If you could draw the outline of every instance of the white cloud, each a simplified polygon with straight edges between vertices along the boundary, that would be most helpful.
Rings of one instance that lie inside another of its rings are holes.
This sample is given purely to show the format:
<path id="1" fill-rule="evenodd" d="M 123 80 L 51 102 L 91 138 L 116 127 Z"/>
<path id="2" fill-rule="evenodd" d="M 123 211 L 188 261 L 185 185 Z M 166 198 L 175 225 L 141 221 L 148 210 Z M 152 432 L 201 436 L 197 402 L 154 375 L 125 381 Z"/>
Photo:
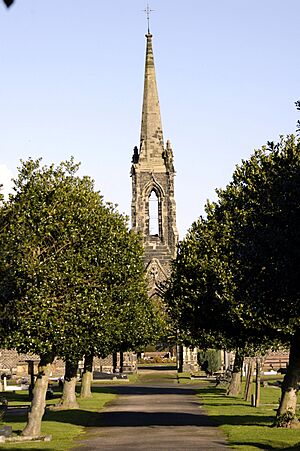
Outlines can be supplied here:
<path id="1" fill-rule="evenodd" d="M 0 192 L 5 195 L 5 199 L 7 199 L 9 193 L 12 192 L 12 188 L 13 184 L 11 178 L 12 180 L 13 175 L 12 171 L 4 164 L 0 164 L 0 182 L 3 186 Z"/>

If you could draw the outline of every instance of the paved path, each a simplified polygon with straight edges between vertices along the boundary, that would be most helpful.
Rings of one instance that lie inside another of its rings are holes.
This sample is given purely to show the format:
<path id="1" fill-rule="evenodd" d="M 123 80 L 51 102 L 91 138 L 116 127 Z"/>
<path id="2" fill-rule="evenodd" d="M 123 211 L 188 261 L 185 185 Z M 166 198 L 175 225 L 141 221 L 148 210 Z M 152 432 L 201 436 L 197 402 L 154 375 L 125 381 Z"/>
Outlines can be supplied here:
<path id="1" fill-rule="evenodd" d="M 88 428 L 86 433 L 72 451 L 96 450 L 109 451 L 131 451 L 142 450 L 179 451 L 218 450 L 229 449 L 221 432 L 213 426 L 209 419 L 201 409 L 194 391 L 190 386 L 178 385 L 149 380 L 145 385 L 134 385 L 113 387 L 121 395 L 104 410 L 99 413 L 99 427 Z"/>

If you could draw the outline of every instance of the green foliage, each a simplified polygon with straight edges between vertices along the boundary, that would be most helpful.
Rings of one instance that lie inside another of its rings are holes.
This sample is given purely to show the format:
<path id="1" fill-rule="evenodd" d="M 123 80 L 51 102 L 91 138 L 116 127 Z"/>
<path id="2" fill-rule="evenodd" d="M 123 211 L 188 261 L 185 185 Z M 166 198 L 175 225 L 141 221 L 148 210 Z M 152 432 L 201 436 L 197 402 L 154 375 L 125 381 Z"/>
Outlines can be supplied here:
<path id="1" fill-rule="evenodd" d="M 151 344 L 149 346 L 148 344 L 145 348 L 145 352 L 155 352 L 156 350 L 156 346 Z"/>
<path id="2" fill-rule="evenodd" d="M 297 232 L 300 220 L 299 198 L 300 192 L 300 143 L 294 136 L 287 136 L 277 144 L 271 143 L 254 153 L 251 158 L 235 170 L 232 181 L 225 190 L 219 190 L 219 202 L 213 206 L 212 215 L 220 222 L 224 222 L 228 231 L 226 250 L 235 285 L 234 292 L 237 314 L 248 328 L 254 323 L 257 330 L 269 329 L 269 333 L 274 332 L 283 339 L 293 334 L 299 323 L 300 306 L 299 302 L 300 284 L 299 259 L 300 239 Z"/>
<path id="3" fill-rule="evenodd" d="M 206 205 L 207 219 L 201 218 L 193 224 L 184 241 L 180 244 L 166 296 L 170 311 L 185 341 L 194 342 L 205 347 L 209 346 L 244 349 L 248 353 L 263 352 L 265 348 L 274 347 L 280 342 L 287 342 L 300 324 L 300 269 L 298 263 L 300 259 L 300 236 L 298 232 L 300 224 L 300 142 L 292 135 L 281 139 L 278 144 L 270 143 L 254 153 L 250 159 L 236 168 L 232 180 L 224 190 L 217 190 L 218 201 Z"/>
<path id="4" fill-rule="evenodd" d="M 200 366 L 202 370 L 209 374 L 212 374 L 220 370 L 221 366 L 221 354 L 219 350 L 212 349 L 208 349 L 203 351 L 199 351 L 198 356 L 198 361 Z"/>
<path id="5" fill-rule="evenodd" d="M 232 349 L 244 349 L 249 354 L 255 351 L 257 347 L 261 347 L 264 342 L 254 329 L 246 329 L 236 308 L 234 275 L 227 254 L 226 243 L 228 239 L 228 231 L 225 222 L 219 223 L 212 213 L 212 206 L 208 203 L 209 219 L 200 218 L 192 226 L 186 237 L 179 245 L 177 257 L 173 264 L 173 271 L 165 295 L 169 308 L 169 313 L 175 323 L 181 338 L 186 344 L 195 344 L 202 348 L 210 347 Z"/>
<path id="6" fill-rule="evenodd" d="M 0 242 L 1 246 L 0 269 L 1 336 L 7 340 L 1 346 L 15 347 L 22 352 L 30 351 L 40 355 L 51 354 L 76 360 L 87 352 L 106 355 L 113 350 L 126 350 L 150 339 L 155 332 L 156 314 L 147 296 L 142 258 L 142 246 L 137 235 L 128 231 L 127 219 L 120 215 L 111 204 L 104 203 L 101 195 L 94 190 L 94 184 L 90 177 L 76 177 L 78 166 L 72 159 L 57 166 L 41 167 L 40 160 L 30 160 L 22 163 L 13 193 L 0 211 Z"/>

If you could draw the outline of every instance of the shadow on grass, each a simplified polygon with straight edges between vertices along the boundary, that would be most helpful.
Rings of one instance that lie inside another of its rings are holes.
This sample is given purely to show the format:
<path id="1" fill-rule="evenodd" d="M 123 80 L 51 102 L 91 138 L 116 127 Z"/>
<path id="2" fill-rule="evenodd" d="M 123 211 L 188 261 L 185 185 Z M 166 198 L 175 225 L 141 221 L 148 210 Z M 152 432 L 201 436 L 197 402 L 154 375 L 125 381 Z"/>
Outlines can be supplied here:
<path id="1" fill-rule="evenodd" d="M 274 417 L 270 415 L 260 415 L 262 416 L 254 415 L 218 415 L 216 416 L 210 416 L 208 417 L 214 421 L 214 424 L 219 426 L 224 425 L 230 425 L 251 426 L 271 426 L 274 421 Z"/>
<path id="2" fill-rule="evenodd" d="M 230 403 L 225 403 L 227 402 L 221 403 L 205 402 L 205 405 L 203 405 L 204 407 L 207 406 L 213 406 L 220 407 L 218 406 L 225 407 L 229 407 L 230 405 Z M 239 402 L 241 403 L 237 403 L 236 406 L 237 407 L 243 406 L 250 407 L 250 404 L 245 402 Z M 200 399 L 200 403 L 201 405 L 201 401 Z"/>
<path id="3" fill-rule="evenodd" d="M 45 448 L 30 447 L 30 449 L 28 446 L 27 444 L 26 451 L 45 451 Z M 7 449 L 9 451 L 22 451 L 22 448 L 21 447 L 17 448 L 9 446 L 10 447 L 4 448 Z M 48 450 L 49 451 L 49 447 Z M 23 449 L 24 451 L 24 448 Z"/>
<path id="4" fill-rule="evenodd" d="M 72 410 L 50 411 L 47 411 L 42 421 L 50 421 L 63 423 L 67 423 L 81 426 L 86 427 L 90 427 L 99 426 L 99 412 L 77 409 Z"/>
<path id="5" fill-rule="evenodd" d="M 29 403 L 29 397 L 28 393 L 9 392 L 2 392 L 0 395 L 0 396 L 5 398 L 7 399 L 9 403 L 17 402 L 24 403 Z"/>
<path id="6" fill-rule="evenodd" d="M 215 396 L 225 395 L 226 393 L 226 389 L 221 388 L 211 387 L 204 388 L 200 387 L 202 388 L 196 389 L 198 394 L 202 395 L 200 396 L 207 395 L 217 395 Z M 226 398 L 231 399 L 236 399 L 236 398 L 229 396 Z"/>
<path id="7" fill-rule="evenodd" d="M 19 391 L 13 391 L 11 392 L 4 392 L 0 393 L 0 397 L 3 397 L 7 399 L 9 404 L 12 404 L 18 402 L 24 404 L 30 404 L 29 394 L 25 392 L 20 393 Z M 51 402 L 53 400 L 58 399 L 61 397 L 62 393 L 61 391 L 55 390 L 54 391 L 52 397 L 47 401 Z"/>
<path id="8" fill-rule="evenodd" d="M 28 410 L 27 412 L 23 412 L 17 415 L 13 414 L 7 413 L 5 417 L 5 424 L 12 423 L 17 423 L 26 421 L 28 416 Z"/>

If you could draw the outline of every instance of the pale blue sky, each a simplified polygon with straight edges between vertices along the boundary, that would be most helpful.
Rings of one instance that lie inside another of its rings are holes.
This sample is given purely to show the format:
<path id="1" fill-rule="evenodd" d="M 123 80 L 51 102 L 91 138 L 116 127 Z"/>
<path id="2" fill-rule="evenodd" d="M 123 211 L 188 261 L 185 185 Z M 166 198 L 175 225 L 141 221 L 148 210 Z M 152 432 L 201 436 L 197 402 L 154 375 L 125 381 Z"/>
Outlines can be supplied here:
<path id="1" fill-rule="evenodd" d="M 144 68 L 146 20 L 143 10 L 147 4 L 145 0 L 15 0 L 15 5 L 8 10 L 0 2 L 0 176 L 5 166 L 15 174 L 20 159 L 43 156 L 45 163 L 57 163 L 74 155 L 75 159 L 82 162 L 82 173 L 92 176 L 107 201 L 117 203 L 121 212 L 130 213 L 131 194 L 130 165 L 133 147 L 139 143 Z M 206 200 L 214 198 L 214 190 L 227 184 L 236 165 L 268 140 L 277 140 L 279 135 L 293 132 L 299 115 L 293 103 L 300 98 L 300 61 L 299 54 L 300 32 L 300 0 L 152 0 L 150 5 L 153 10 L 151 27 L 165 141 L 169 138 L 172 142 L 177 176 L 175 182 L 178 226 L 181 238 L 193 221 L 202 213 Z"/>

